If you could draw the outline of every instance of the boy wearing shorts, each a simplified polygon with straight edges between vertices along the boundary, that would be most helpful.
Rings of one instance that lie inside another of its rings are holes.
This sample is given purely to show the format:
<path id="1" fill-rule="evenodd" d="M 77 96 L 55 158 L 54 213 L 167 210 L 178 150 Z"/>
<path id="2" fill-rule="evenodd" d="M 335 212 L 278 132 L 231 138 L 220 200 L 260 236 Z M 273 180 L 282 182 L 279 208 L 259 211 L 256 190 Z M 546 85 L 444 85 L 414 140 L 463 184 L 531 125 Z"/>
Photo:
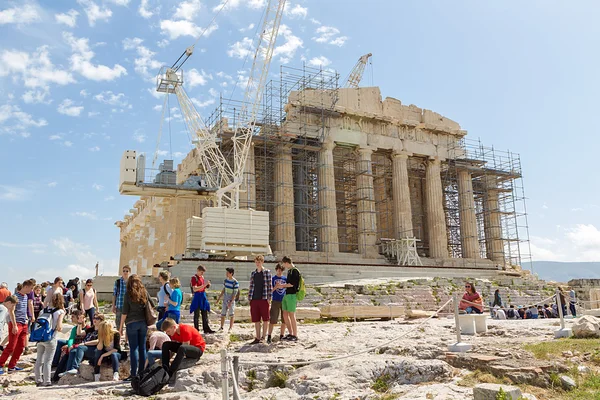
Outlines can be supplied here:
<path id="1" fill-rule="evenodd" d="M 267 332 L 270 317 L 269 312 L 269 306 L 272 296 L 272 276 L 270 270 L 263 268 L 264 258 L 261 254 L 255 257 L 256 270 L 251 273 L 250 280 L 248 298 L 250 305 L 251 320 L 255 325 L 256 336 L 254 341 L 250 344 L 258 344 L 263 340 Z M 262 336 L 261 333 L 261 319 L 263 323 Z"/>
<path id="2" fill-rule="evenodd" d="M 221 323 L 219 331 L 222 331 L 224 327 L 225 318 L 227 315 L 227 311 L 229 311 L 230 321 L 229 331 L 231 331 L 233 327 L 234 321 L 234 315 L 235 303 L 239 290 L 239 284 L 237 280 L 233 277 L 234 273 L 234 268 L 228 267 L 230 268 L 226 268 L 226 278 L 224 281 L 224 286 L 222 290 L 217 299 L 218 303 L 223 296 L 223 301 L 221 315 Z"/>
<path id="3" fill-rule="evenodd" d="M 296 309 L 297 303 L 297 298 L 296 296 L 299 289 L 300 279 L 300 274 L 299 269 L 295 268 L 290 257 L 284 256 L 282 259 L 281 263 L 284 268 L 288 269 L 287 282 L 284 284 L 278 286 L 286 288 L 286 293 L 282 301 L 283 317 L 288 330 L 290 333 L 282 339 L 294 342 L 298 340 L 297 335 Z"/>
<path id="4" fill-rule="evenodd" d="M 272 277 L 273 292 L 270 313 L 270 323 L 269 332 L 267 338 L 267 343 L 271 343 L 272 332 L 279 319 L 281 321 L 280 332 L 280 340 L 283 339 L 285 328 L 285 321 L 283 320 L 282 301 L 287 289 L 280 286 L 286 283 L 286 277 L 283 276 L 283 272 L 284 268 L 278 263 L 276 266 L 276 275 Z"/>

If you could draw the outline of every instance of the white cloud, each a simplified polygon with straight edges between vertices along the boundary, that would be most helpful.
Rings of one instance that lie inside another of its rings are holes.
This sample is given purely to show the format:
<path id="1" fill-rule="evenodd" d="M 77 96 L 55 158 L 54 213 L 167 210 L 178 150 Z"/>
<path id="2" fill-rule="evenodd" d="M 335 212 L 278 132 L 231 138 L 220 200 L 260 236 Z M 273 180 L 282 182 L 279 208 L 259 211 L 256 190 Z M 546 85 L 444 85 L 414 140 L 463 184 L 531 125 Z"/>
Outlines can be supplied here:
<path id="1" fill-rule="evenodd" d="M 337 47 L 341 47 L 344 45 L 348 38 L 347 36 L 340 36 L 336 38 L 329 42 L 329 44 L 339 46 Z"/>
<path id="2" fill-rule="evenodd" d="M 192 103 L 198 108 L 202 108 L 215 104 L 215 99 L 213 98 L 207 100 L 203 102 L 195 98 L 191 98 Z"/>
<path id="3" fill-rule="evenodd" d="M 133 138 L 136 142 L 141 143 L 145 142 L 145 141 L 147 137 L 142 131 L 138 130 L 136 130 L 133 136 Z"/>
<path id="4" fill-rule="evenodd" d="M 161 67 L 162 63 L 152 58 L 156 53 L 151 51 L 144 46 L 137 46 L 137 52 L 139 57 L 134 60 L 135 70 L 136 72 L 145 77 L 151 76 L 156 74 Z M 149 69 L 152 70 L 152 74 L 149 73 Z"/>
<path id="5" fill-rule="evenodd" d="M 88 117 L 92 117 L 96 116 L 100 114 L 99 112 L 88 112 Z"/>
<path id="6" fill-rule="evenodd" d="M 75 82 L 71 73 L 59 66 L 55 66 L 51 61 L 48 46 L 41 46 L 32 54 L 16 50 L 3 50 L 0 56 L 0 77 L 11 74 L 13 78 L 17 77 L 21 79 L 26 87 L 31 88 L 42 88 L 47 89 L 48 85 L 52 83 L 60 85 L 64 85 Z"/>
<path id="7" fill-rule="evenodd" d="M 28 129 L 33 127 L 37 128 L 49 125 L 45 119 L 35 119 L 29 114 L 23 111 L 16 105 L 5 104 L 5 105 L 0 106 L 0 135 L 3 134 L 18 135 L 25 138 L 30 136 Z"/>
<path id="8" fill-rule="evenodd" d="M 102 191 L 104 188 L 105 187 L 99 184 L 95 183 L 92 186 L 92 188 L 98 191 Z"/>
<path id="9" fill-rule="evenodd" d="M 95 65 L 91 63 L 95 53 L 89 49 L 88 38 L 75 38 L 71 33 L 63 32 L 63 38 L 72 48 L 73 54 L 70 58 L 72 70 L 91 80 L 100 81 L 110 81 L 127 74 L 126 69 L 119 64 L 115 64 L 113 68 L 103 65 Z"/>
<path id="10" fill-rule="evenodd" d="M 53 141 L 57 140 L 61 140 L 63 136 L 60 134 L 54 134 L 49 137 L 49 140 Z"/>
<path id="11" fill-rule="evenodd" d="M 263 8 L 266 4 L 265 0 L 230 0 L 227 2 L 222 0 L 221 3 L 213 8 L 213 11 L 216 12 L 221 10 L 226 11 L 236 9 L 240 7 L 240 5 L 244 4 L 248 7 L 252 9 L 259 9 Z"/>
<path id="12" fill-rule="evenodd" d="M 165 39 L 163 39 L 158 42 L 157 41 L 157 46 L 163 48 L 165 48 L 170 43 L 169 40 Z"/>
<path id="13" fill-rule="evenodd" d="M 190 88 L 200 85 L 201 86 L 207 85 L 208 79 L 212 79 L 211 75 L 202 70 L 200 72 L 196 69 L 192 69 L 187 72 L 185 79 Z"/>
<path id="14" fill-rule="evenodd" d="M 73 146 L 73 142 L 66 140 L 68 141 L 63 142 L 62 145 L 66 147 L 71 147 Z"/>
<path id="15" fill-rule="evenodd" d="M 92 220 L 97 220 L 98 218 L 98 217 L 95 213 L 85 212 L 77 211 L 79 212 L 74 212 L 70 214 L 73 216 L 75 216 L 85 218 Z"/>
<path id="16" fill-rule="evenodd" d="M 212 88 L 209 89 L 209 94 L 214 97 L 219 97 L 219 92 L 216 90 Z"/>
<path id="17" fill-rule="evenodd" d="M 202 7 L 201 1 L 197 0 L 189 0 L 180 3 L 177 7 L 175 12 L 172 18 L 178 19 L 182 19 L 190 21 L 193 21 L 199 12 Z"/>
<path id="18" fill-rule="evenodd" d="M 123 49 L 125 50 L 129 50 L 134 49 L 138 46 L 143 42 L 143 39 L 136 37 L 132 38 L 126 38 L 122 41 Z"/>
<path id="19" fill-rule="evenodd" d="M 13 186 L 4 185 L 0 185 L 0 201 L 4 200 L 7 201 L 21 201 L 29 199 L 31 194 L 31 191 L 27 189 Z"/>
<path id="20" fill-rule="evenodd" d="M 306 17 L 308 13 L 308 9 L 299 5 L 300 4 L 295 4 L 293 7 L 289 8 L 290 4 L 291 3 L 287 3 L 285 8 L 284 11 L 285 15 L 291 18 L 306 18 Z"/>
<path id="21" fill-rule="evenodd" d="M 107 0 L 110 1 L 110 2 L 120 6 L 128 6 L 131 0 Z"/>
<path id="22" fill-rule="evenodd" d="M 344 45 L 348 38 L 345 36 L 338 36 L 340 32 L 338 28 L 323 25 L 318 27 L 315 32 L 316 36 L 311 38 L 318 43 L 326 43 L 340 47 Z"/>
<path id="23" fill-rule="evenodd" d="M 124 93 L 115 94 L 111 91 L 104 91 L 94 96 L 94 99 L 102 103 L 114 106 L 127 107 L 129 104 L 124 94 Z"/>
<path id="24" fill-rule="evenodd" d="M 98 20 L 108 21 L 112 15 L 112 11 L 108 8 L 104 6 L 101 9 L 94 1 L 90 0 L 76 0 L 83 8 L 88 18 L 89 25 L 93 27 Z"/>
<path id="25" fill-rule="evenodd" d="M 194 23 L 188 20 L 161 20 L 160 23 L 161 33 L 169 37 L 170 41 L 176 39 L 182 36 L 191 36 L 196 38 L 204 31 Z M 204 33 L 203 36 L 207 37 L 218 29 L 218 25 L 214 23 L 208 27 Z"/>
<path id="26" fill-rule="evenodd" d="M 138 9 L 139 15 L 146 19 L 147 19 L 151 18 L 154 14 L 154 12 L 150 10 L 149 11 L 148 4 L 149 0 L 141 0 L 140 5 Z"/>
<path id="27" fill-rule="evenodd" d="M 46 185 L 49 187 L 55 187 L 59 184 L 57 182 L 53 181 L 54 182 L 50 182 Z"/>
<path id="28" fill-rule="evenodd" d="M 59 105 L 57 109 L 58 112 L 65 115 L 72 116 L 79 116 L 85 107 L 81 106 L 75 106 L 72 100 L 65 98 Z"/>
<path id="29" fill-rule="evenodd" d="M 104 201 L 112 201 L 116 198 L 113 196 L 108 196 L 104 198 Z"/>
<path id="30" fill-rule="evenodd" d="M 248 27 L 244 28 L 240 28 L 239 31 L 243 33 L 244 32 L 249 31 L 255 28 L 255 24 L 253 23 L 251 23 Z"/>
<path id="31" fill-rule="evenodd" d="M 285 43 L 274 48 L 273 57 L 281 56 L 292 60 L 295 54 L 298 49 L 303 47 L 303 41 L 298 37 L 294 35 L 290 28 L 286 25 L 281 25 L 279 31 L 279 35 L 283 36 L 285 40 Z"/>
<path id="32" fill-rule="evenodd" d="M 73 9 L 70 9 L 67 13 L 55 14 L 55 19 L 57 23 L 64 24 L 72 28 L 76 26 L 76 21 L 79 14 L 80 13 Z"/>
<path id="33" fill-rule="evenodd" d="M 554 238 L 531 236 L 530 242 L 533 260 L 556 261 L 576 261 L 580 262 L 595 261 L 600 261 L 600 232 L 593 224 L 578 224 L 568 228 L 560 228 L 558 237 Z"/>
<path id="34" fill-rule="evenodd" d="M 25 92 L 22 96 L 23 101 L 27 104 L 33 104 L 40 103 L 49 104 L 53 101 L 45 98 L 50 95 L 49 88 L 45 87 L 39 90 L 32 90 Z"/>
<path id="35" fill-rule="evenodd" d="M 227 52 L 228 56 L 241 59 L 245 58 L 254 52 L 254 48 L 252 40 L 245 36 L 242 40 L 234 43 Z"/>
<path id="36" fill-rule="evenodd" d="M 0 25 L 9 24 L 26 24 L 38 21 L 42 20 L 41 19 L 39 14 L 37 8 L 30 4 L 26 4 L 20 7 L 18 6 L 0 11 Z"/>
<path id="37" fill-rule="evenodd" d="M 308 64 L 315 67 L 325 67 L 331 64 L 330 60 L 323 56 L 318 56 L 320 57 L 315 57 L 310 60 L 309 60 Z"/>
<path id="38" fill-rule="evenodd" d="M 94 146 L 90 148 L 89 147 L 89 151 L 94 152 L 99 152 L 101 150 L 99 146 Z"/>
<path id="39" fill-rule="evenodd" d="M 153 107 L 153 110 L 156 111 L 161 111 L 163 107 L 164 106 L 158 105 L 157 105 Z"/>

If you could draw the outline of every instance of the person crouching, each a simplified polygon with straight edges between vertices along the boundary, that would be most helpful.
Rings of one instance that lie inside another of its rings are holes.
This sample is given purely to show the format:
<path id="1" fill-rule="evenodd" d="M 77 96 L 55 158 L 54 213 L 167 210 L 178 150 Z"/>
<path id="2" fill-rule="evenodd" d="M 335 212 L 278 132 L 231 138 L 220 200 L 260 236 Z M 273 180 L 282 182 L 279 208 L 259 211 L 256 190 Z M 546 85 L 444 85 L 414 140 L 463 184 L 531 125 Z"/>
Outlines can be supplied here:
<path id="1" fill-rule="evenodd" d="M 167 318 L 162 323 L 161 328 L 172 340 L 162 344 L 162 365 L 170 375 L 169 383 L 174 384 L 176 377 L 176 372 L 181 369 L 189 368 L 197 363 L 204 352 L 206 344 L 200 333 L 193 326 L 182 324 L 177 324 L 172 318 Z M 175 353 L 175 357 L 171 363 L 171 353 Z"/>

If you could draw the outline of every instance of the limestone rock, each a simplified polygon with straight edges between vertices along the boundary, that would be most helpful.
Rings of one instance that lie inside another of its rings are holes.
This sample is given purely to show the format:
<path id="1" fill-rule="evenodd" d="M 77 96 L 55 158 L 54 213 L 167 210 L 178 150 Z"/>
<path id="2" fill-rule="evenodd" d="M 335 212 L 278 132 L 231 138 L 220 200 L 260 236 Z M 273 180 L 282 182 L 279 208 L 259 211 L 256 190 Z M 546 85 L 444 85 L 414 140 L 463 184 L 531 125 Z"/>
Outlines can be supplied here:
<path id="1" fill-rule="evenodd" d="M 584 374 L 590 373 L 590 368 L 584 365 L 579 365 L 577 368 L 579 373 Z"/>
<path id="2" fill-rule="evenodd" d="M 473 389 L 474 400 L 496 400 L 497 396 L 501 388 L 511 399 L 516 400 L 521 396 L 521 391 L 518 387 L 507 385 L 494 384 L 488 383 L 476 385 Z"/>
<path id="3" fill-rule="evenodd" d="M 577 320 L 572 326 L 572 330 L 574 337 L 579 338 L 596 337 L 600 337 L 600 319 L 588 315 L 584 315 Z"/>
<path id="4" fill-rule="evenodd" d="M 561 375 L 560 378 L 561 384 L 563 388 L 564 389 L 568 391 L 573 389 L 577 386 L 575 381 L 571 378 L 565 375 Z"/>
<path id="5" fill-rule="evenodd" d="M 89 381 L 93 381 L 94 377 L 93 366 L 87 362 L 83 362 L 80 366 L 79 370 L 79 374 L 84 380 Z M 113 381 L 113 371 L 111 366 L 103 363 L 100 370 L 100 381 Z M 125 361 L 120 363 L 119 368 L 119 374 L 121 379 L 127 378 L 130 374 L 130 364 L 129 359 Z"/>

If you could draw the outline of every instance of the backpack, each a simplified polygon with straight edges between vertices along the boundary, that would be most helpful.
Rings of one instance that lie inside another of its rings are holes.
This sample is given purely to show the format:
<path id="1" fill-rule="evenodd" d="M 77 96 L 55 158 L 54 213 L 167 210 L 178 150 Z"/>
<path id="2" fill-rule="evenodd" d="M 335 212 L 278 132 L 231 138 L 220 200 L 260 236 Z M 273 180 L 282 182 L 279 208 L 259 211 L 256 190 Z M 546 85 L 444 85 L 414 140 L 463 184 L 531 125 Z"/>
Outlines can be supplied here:
<path id="1" fill-rule="evenodd" d="M 146 369 L 140 374 L 132 378 L 131 384 L 133 391 L 135 394 L 147 397 L 158 393 L 163 387 L 167 385 L 170 377 L 165 368 L 164 368 L 156 363 Z"/>
<path id="2" fill-rule="evenodd" d="M 507 312 L 507 317 L 510 318 L 516 318 L 515 314 L 515 310 L 513 309 L 508 309 Z"/>
<path id="3" fill-rule="evenodd" d="M 42 313 L 37 319 L 34 324 L 30 335 L 29 342 L 46 342 L 51 340 L 54 335 L 54 331 L 53 327 L 54 323 L 53 319 L 53 315 L 58 309 L 52 309 L 46 308 Z"/>
<path id="4" fill-rule="evenodd" d="M 295 267 L 293 268 L 298 271 L 299 275 L 299 281 L 298 290 L 296 294 L 296 297 L 298 301 L 302 301 L 305 297 L 306 293 L 306 289 L 304 280 L 302 275 L 299 270 Z"/>

